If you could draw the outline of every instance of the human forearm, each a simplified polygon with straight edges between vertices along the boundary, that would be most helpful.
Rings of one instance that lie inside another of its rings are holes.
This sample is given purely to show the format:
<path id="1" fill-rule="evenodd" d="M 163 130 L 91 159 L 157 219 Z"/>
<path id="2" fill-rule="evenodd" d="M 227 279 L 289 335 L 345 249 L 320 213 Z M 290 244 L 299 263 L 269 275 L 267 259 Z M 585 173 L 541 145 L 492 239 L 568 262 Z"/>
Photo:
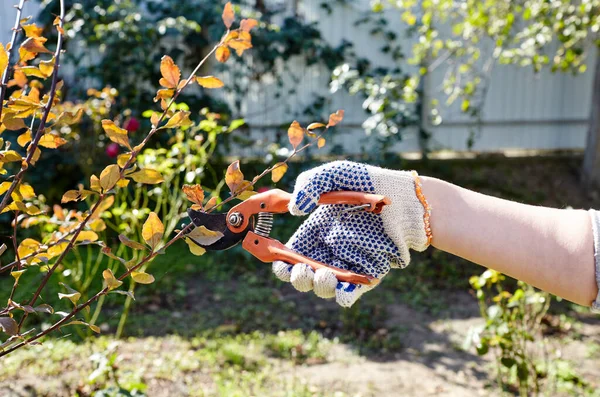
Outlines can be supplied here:
<path id="1" fill-rule="evenodd" d="M 431 220 L 433 235 L 432 245 L 439 249 L 456 255 L 486 267 L 491 268 L 579 304 L 589 306 L 596 296 L 598 291 L 595 279 L 595 272 L 592 231 L 589 214 L 584 211 L 562 210 L 525 205 L 473 192 L 434 178 L 422 177 L 424 193 L 433 209 Z"/>

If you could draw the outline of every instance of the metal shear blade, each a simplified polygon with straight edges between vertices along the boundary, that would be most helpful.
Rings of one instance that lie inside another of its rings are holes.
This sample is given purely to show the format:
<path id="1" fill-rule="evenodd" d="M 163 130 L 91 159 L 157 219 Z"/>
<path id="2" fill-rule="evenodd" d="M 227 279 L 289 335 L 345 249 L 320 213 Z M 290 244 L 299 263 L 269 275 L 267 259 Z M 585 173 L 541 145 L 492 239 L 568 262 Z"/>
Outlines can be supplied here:
<path id="1" fill-rule="evenodd" d="M 190 238 L 195 244 L 207 250 L 217 251 L 228 249 L 238 244 L 242 241 L 249 231 L 253 230 L 253 223 L 249 222 L 247 227 L 241 233 L 233 233 L 228 227 L 226 218 L 227 214 L 219 213 L 207 213 L 190 209 L 188 209 L 188 215 L 192 222 L 196 227 L 203 226 L 212 231 L 216 231 L 222 233 L 224 237 L 209 245 L 204 245 L 195 240 Z"/>

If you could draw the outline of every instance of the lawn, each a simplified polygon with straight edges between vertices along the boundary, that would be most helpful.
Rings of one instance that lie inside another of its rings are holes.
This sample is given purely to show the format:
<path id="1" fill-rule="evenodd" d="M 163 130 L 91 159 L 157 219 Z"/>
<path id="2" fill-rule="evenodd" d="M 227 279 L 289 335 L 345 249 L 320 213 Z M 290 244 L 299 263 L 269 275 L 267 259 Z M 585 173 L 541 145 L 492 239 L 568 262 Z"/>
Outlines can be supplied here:
<path id="1" fill-rule="evenodd" d="M 45 339 L 41 345 L 20 350 L 1 360 L 0 396 L 94 396 L 125 395 L 173 396 L 365 396 L 432 395 L 456 396 L 497 395 L 491 357 L 481 357 L 463 343 L 470 327 L 481 324 L 477 302 L 469 288 L 468 278 L 484 269 L 434 249 L 415 255 L 409 268 L 392 272 L 378 288 L 368 294 L 354 307 L 346 310 L 308 294 L 299 293 L 270 274 L 270 265 L 260 263 L 240 249 L 197 257 L 190 255 L 185 244 L 179 244 L 157 258 L 150 268 L 158 281 L 150 286 L 138 286 L 122 340 L 112 338 L 122 311 L 123 296 L 110 295 L 96 324 L 102 329 L 102 335 L 79 335 L 73 327 L 63 328 L 63 334 Z M 529 203 L 561 207 L 600 208 L 599 196 L 581 194 L 576 182 L 580 158 L 569 156 L 527 159 L 485 159 L 405 164 L 423 174 L 437 176 L 477 191 Z M 545 395 L 599 395 L 600 380 L 600 319 L 587 311 L 564 302 L 554 303 L 535 344 L 540 359 L 555 363 L 544 377 Z M 285 215 L 276 222 L 275 237 L 284 242 L 299 221 Z M 3 279 L 0 285 L 5 288 L 9 280 Z"/>

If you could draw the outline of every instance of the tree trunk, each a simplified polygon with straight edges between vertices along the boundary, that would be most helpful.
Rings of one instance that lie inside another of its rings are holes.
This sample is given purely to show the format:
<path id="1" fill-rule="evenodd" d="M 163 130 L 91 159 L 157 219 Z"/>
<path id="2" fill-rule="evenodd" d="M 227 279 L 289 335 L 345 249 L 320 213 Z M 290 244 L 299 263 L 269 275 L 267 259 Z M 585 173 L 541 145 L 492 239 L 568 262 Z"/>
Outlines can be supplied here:
<path id="1" fill-rule="evenodd" d="M 587 188 L 600 187 L 600 50 L 598 50 L 596 60 L 591 110 L 588 133 L 583 164 L 583 182 Z"/>

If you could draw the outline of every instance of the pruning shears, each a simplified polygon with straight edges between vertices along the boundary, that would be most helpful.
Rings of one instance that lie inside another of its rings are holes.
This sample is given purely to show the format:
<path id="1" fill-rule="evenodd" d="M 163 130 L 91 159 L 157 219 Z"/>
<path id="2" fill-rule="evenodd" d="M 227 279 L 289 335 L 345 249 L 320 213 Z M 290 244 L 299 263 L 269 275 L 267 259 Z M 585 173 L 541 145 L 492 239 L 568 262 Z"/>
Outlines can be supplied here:
<path id="1" fill-rule="evenodd" d="M 328 265 L 308 258 L 290 249 L 280 242 L 269 237 L 273 224 L 273 214 L 288 213 L 288 207 L 292 194 L 279 189 L 273 189 L 268 191 L 254 195 L 233 207 L 226 213 L 208 213 L 188 208 L 188 215 L 193 223 L 197 227 L 203 226 L 209 230 L 222 233 L 223 237 L 207 245 L 202 244 L 190 237 L 195 244 L 207 250 L 215 251 L 228 249 L 241 242 L 244 249 L 263 262 L 282 261 L 293 265 L 304 262 L 314 270 L 324 267 L 330 269 L 339 280 L 357 284 L 374 285 L 379 282 L 377 278 Z M 348 210 L 354 210 L 358 209 L 379 214 L 385 206 L 391 203 L 390 199 L 381 195 L 359 192 L 341 191 L 322 194 L 318 202 L 319 205 L 343 204 L 354 206 Z"/>

